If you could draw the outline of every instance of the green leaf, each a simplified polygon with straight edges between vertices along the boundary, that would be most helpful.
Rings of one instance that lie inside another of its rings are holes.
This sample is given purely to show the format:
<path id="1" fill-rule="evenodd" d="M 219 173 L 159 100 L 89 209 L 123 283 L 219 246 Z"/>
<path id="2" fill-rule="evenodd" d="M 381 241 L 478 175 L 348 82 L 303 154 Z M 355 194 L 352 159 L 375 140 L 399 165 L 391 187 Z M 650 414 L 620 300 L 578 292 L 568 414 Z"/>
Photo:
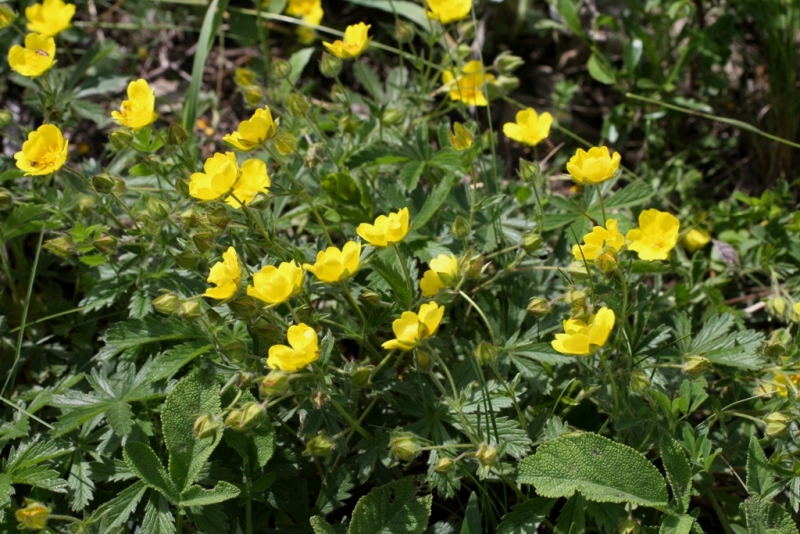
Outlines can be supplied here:
<path id="1" fill-rule="evenodd" d="M 0 242 L 7 242 L 16 237 L 41 230 L 42 226 L 47 223 L 43 220 L 37 219 L 46 212 L 45 207 L 35 204 L 21 204 L 16 206 L 12 212 L 8 216 L 0 229 Z"/>
<path id="2" fill-rule="evenodd" d="M 143 367 L 141 372 L 144 373 L 144 382 L 151 383 L 170 378 L 181 369 L 196 358 L 212 350 L 215 345 L 199 341 L 193 341 L 178 345 L 161 353 L 156 356 Z"/>
<path id="3" fill-rule="evenodd" d="M 614 70 L 609 65 L 606 61 L 600 59 L 597 54 L 593 53 L 587 63 L 587 68 L 589 73 L 592 78 L 601 83 L 608 85 L 614 84 L 615 80 Z"/>
<path id="4" fill-rule="evenodd" d="M 502 520 L 497 529 L 497 534 L 526 534 L 535 532 L 548 515 L 556 500 L 546 498 L 538 497 L 513 506 L 510 512 L 503 516 Z"/>
<path id="5" fill-rule="evenodd" d="M 201 339 L 206 339 L 201 330 L 197 327 L 176 319 L 165 321 L 159 318 L 147 318 L 142 320 L 134 319 L 124 322 L 117 323 L 108 330 L 104 336 L 105 346 L 97 353 L 96 358 L 100 360 L 107 360 L 116 356 L 124 350 L 134 348 L 148 344 L 169 341 L 177 341 Z"/>
<path id="6" fill-rule="evenodd" d="M 432 499 L 431 495 L 420 498 L 416 497 L 417 489 L 413 477 L 408 477 L 374 489 L 367 495 L 361 498 L 354 509 L 352 519 L 349 530 L 349 534 L 420 534 L 425 530 L 431 510 Z"/>
<path id="7" fill-rule="evenodd" d="M 147 444 L 140 442 L 129 442 L 125 447 L 123 453 L 124 460 L 131 470 L 149 487 L 158 491 L 164 495 L 172 504 L 177 505 L 180 503 L 180 493 L 170 479 L 160 460 L 155 453 Z"/>
<path id="8" fill-rule="evenodd" d="M 3 473 L 0 473 L 0 507 L 5 508 L 11 501 L 11 497 L 15 492 L 12 483 L 12 479 L 7 475 Z"/>
<path id="9" fill-rule="evenodd" d="M 608 210 L 613 209 L 617 209 L 635 206 L 642 204 L 651 198 L 655 194 L 655 190 L 649 185 L 645 183 L 633 183 L 619 190 L 607 200 L 605 202 L 605 208 Z"/>
<path id="10" fill-rule="evenodd" d="M 722 314 L 709 319 L 701 330 L 694 337 L 684 357 L 695 356 L 702 356 L 717 364 L 740 368 L 757 370 L 761 368 L 762 358 L 757 352 L 763 341 L 764 335 L 749 329 L 731 334 L 729 333 L 735 323 L 732 314 Z"/>
<path id="11" fill-rule="evenodd" d="M 561 511 L 553 534 L 584 534 L 585 530 L 585 502 L 583 496 L 579 493 L 575 493 L 567 502 Z"/>
<path id="12" fill-rule="evenodd" d="M 662 523 L 659 530 L 659 534 L 690 534 L 694 522 L 694 518 L 688 515 L 681 515 L 679 516 L 667 516 Z"/>
<path id="13" fill-rule="evenodd" d="M 745 517 L 749 534 L 798 534 L 798 529 L 790 514 L 780 506 L 767 500 L 762 500 L 761 497 L 755 495 L 750 497 L 740 505 L 740 509 Z"/>
<path id="14" fill-rule="evenodd" d="M 167 397 L 163 407 L 161 417 L 165 444 L 169 452 L 169 475 L 180 493 L 191 485 L 222 437 L 222 432 L 217 432 L 210 436 L 196 440 L 193 434 L 193 426 L 198 416 L 205 413 L 220 414 L 221 404 L 219 389 L 211 373 L 197 372 L 181 380 Z"/>
<path id="15" fill-rule="evenodd" d="M 350 156 L 347 161 L 348 168 L 352 170 L 365 165 L 378 165 L 407 162 L 411 158 L 398 152 L 398 148 L 373 145 L 369 145 L 366 147 L 357 151 Z"/>
<path id="16" fill-rule="evenodd" d="M 335 534 L 333 527 L 323 518 L 319 516 L 312 516 L 310 519 L 310 523 L 313 530 L 315 534 Z"/>
<path id="17" fill-rule="evenodd" d="M 70 491 L 70 508 L 77 512 L 83 510 L 92 499 L 95 487 L 90 462 L 84 461 L 81 452 L 77 452 L 73 454 L 72 463 L 67 481 Z"/>
<path id="18" fill-rule="evenodd" d="M 137 481 L 123 490 L 115 497 L 111 500 L 103 504 L 94 514 L 95 522 L 99 523 L 99 532 L 112 532 L 126 522 L 138 504 L 147 489 L 145 483 L 141 481 Z"/>
<path id="19" fill-rule="evenodd" d="M 296 84 L 301 75 L 311 58 L 315 49 L 314 47 L 309 47 L 297 51 L 292 54 L 289 59 L 289 63 L 291 67 L 291 71 L 288 77 L 289 83 L 293 86 Z"/>
<path id="20" fill-rule="evenodd" d="M 240 494 L 240 490 L 236 486 L 224 481 L 219 481 L 215 487 L 211 489 L 205 489 L 196 485 L 189 487 L 181 496 L 180 506 L 205 506 L 225 501 L 236 497 Z"/>
<path id="21" fill-rule="evenodd" d="M 171 534 L 175 532 L 175 520 L 170 510 L 168 501 L 159 493 L 152 492 L 145 509 L 145 514 L 142 523 L 142 534 Z"/>
<path id="22" fill-rule="evenodd" d="M 410 192 L 417 188 L 420 177 L 426 166 L 426 162 L 420 161 L 410 161 L 403 166 L 399 175 L 400 181 L 406 189 L 406 190 Z"/>
<path id="23" fill-rule="evenodd" d="M 227 444 L 234 448 L 240 455 L 243 459 L 247 459 L 251 465 L 262 467 L 267 463 L 274 453 L 275 447 L 275 433 L 273 425 L 268 421 L 264 421 L 255 428 L 246 433 L 238 432 L 229 429 L 225 429 L 224 436 Z"/>
<path id="24" fill-rule="evenodd" d="M 691 488 L 692 471 L 688 460 L 683 450 L 678 443 L 666 433 L 662 438 L 660 447 L 662 460 L 670 486 L 671 486 L 677 509 L 681 513 L 686 513 L 688 509 L 691 496 Z"/>
<path id="25" fill-rule="evenodd" d="M 351 497 L 351 491 L 354 486 L 351 473 L 345 468 L 339 467 L 328 473 L 321 488 L 313 511 L 322 515 L 328 515 L 333 511 L 344 506 L 344 502 Z"/>
<path id="26" fill-rule="evenodd" d="M 465 513 L 464 521 L 463 521 L 460 534 L 481 534 L 482 530 L 481 514 L 477 496 L 475 492 L 471 492 Z"/>
<path id="27" fill-rule="evenodd" d="M 578 14 L 578 11 L 573 0 L 557 0 L 556 4 L 556 8 L 560 14 L 569 29 L 578 36 L 583 36 L 584 34 Z"/>
<path id="28" fill-rule="evenodd" d="M 589 500 L 600 502 L 628 502 L 642 506 L 666 506 L 668 498 L 665 481 L 657 469 L 641 454 L 629 447 L 592 433 L 585 433 L 578 436 L 564 437 L 542 444 L 534 456 L 524 459 L 519 465 L 518 482 L 534 485 L 538 494 L 545 497 L 571 497 L 577 490 Z"/>
<path id="29" fill-rule="evenodd" d="M 122 436 L 126 436 L 131 432 L 133 425 L 133 421 L 131 407 L 127 402 L 119 401 L 110 404 L 104 413 L 109 424 L 116 434 Z"/>
<path id="30" fill-rule="evenodd" d="M 422 27 L 425 31 L 430 28 L 430 21 L 425 12 L 424 8 L 418 4 L 407 0 L 347 0 L 351 3 L 368 7 L 406 18 Z"/>
<path id="31" fill-rule="evenodd" d="M 746 480 L 747 490 L 750 495 L 766 496 L 767 491 L 773 483 L 774 479 L 772 474 L 768 466 L 768 461 L 755 436 L 751 436 L 748 448 L 746 469 L 747 475 Z"/>
<path id="32" fill-rule="evenodd" d="M 419 213 L 414 218 L 412 222 L 412 229 L 417 230 L 423 227 L 436 212 L 446 200 L 452 188 L 458 180 L 459 176 L 456 174 L 448 174 L 431 192 Z"/>

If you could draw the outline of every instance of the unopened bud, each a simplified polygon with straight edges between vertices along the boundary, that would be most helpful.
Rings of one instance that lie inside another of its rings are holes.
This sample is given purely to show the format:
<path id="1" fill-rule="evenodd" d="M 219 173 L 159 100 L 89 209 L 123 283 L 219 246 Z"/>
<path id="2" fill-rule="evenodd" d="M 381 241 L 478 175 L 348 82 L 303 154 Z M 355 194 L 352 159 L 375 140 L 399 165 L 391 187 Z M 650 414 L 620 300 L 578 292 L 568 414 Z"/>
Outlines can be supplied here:
<path id="1" fill-rule="evenodd" d="M 262 317 L 257 317 L 250 329 L 252 334 L 257 338 L 260 343 L 267 346 L 276 345 L 284 342 L 284 333 L 281 328 Z"/>
<path id="2" fill-rule="evenodd" d="M 223 230 L 227 227 L 231 220 L 231 218 L 226 207 L 220 205 L 208 212 L 207 217 L 210 222 L 217 227 L 222 230 Z"/>
<path id="3" fill-rule="evenodd" d="M 767 424 L 766 431 L 766 435 L 771 437 L 776 436 L 784 432 L 788 423 L 790 422 L 791 418 L 786 415 L 779 412 L 776 412 L 769 415 L 765 418 Z"/>
<path id="4" fill-rule="evenodd" d="M 524 159 L 519 159 L 519 173 L 521 178 L 527 183 L 533 186 L 535 186 L 541 182 L 541 178 L 542 176 L 540 164 L 537 162 L 532 162 Z"/>
<path id="5" fill-rule="evenodd" d="M 338 75 L 342 67 L 342 60 L 324 51 L 319 64 L 320 70 L 324 77 L 332 78 Z"/>
<path id="6" fill-rule="evenodd" d="M 491 344 L 485 341 L 481 341 L 476 348 L 474 354 L 478 362 L 482 365 L 490 365 L 496 362 L 497 358 L 497 349 Z"/>
<path id="7" fill-rule="evenodd" d="M 273 58 L 271 66 L 271 73 L 274 78 L 279 79 L 287 78 L 291 74 L 292 70 L 292 66 L 288 61 L 278 58 Z"/>
<path id="8" fill-rule="evenodd" d="M 71 238 L 61 236 L 61 237 L 52 238 L 44 242 L 43 247 L 54 254 L 63 258 L 67 258 L 71 256 L 74 249 L 74 245 Z"/>
<path id="9" fill-rule="evenodd" d="M 190 228 L 197 226 L 198 222 L 198 218 L 196 212 L 190 208 L 180 213 L 179 215 L 185 227 Z"/>
<path id="10" fill-rule="evenodd" d="M 93 176 L 91 179 L 91 182 L 94 190 L 99 193 L 104 194 L 110 192 L 114 186 L 115 180 L 105 173 L 104 173 Z"/>
<path id="11" fill-rule="evenodd" d="M 395 25 L 395 39 L 400 43 L 406 43 L 412 40 L 415 34 L 415 29 L 413 24 L 409 22 L 404 21 L 397 18 Z"/>
<path id="12" fill-rule="evenodd" d="M 472 50 L 471 46 L 466 43 L 462 42 L 456 48 L 456 54 L 458 59 L 461 60 L 460 63 L 466 63 L 466 60 L 472 56 Z M 461 26 L 467 28 L 475 28 L 471 21 Z"/>
<path id="13" fill-rule="evenodd" d="M 102 236 L 92 242 L 95 248 L 102 253 L 107 254 L 113 253 L 116 249 L 117 244 L 118 240 L 112 236 Z"/>
<path id="14" fill-rule="evenodd" d="M 399 460 L 407 463 L 410 462 L 418 456 L 421 452 L 417 437 L 414 433 L 408 432 L 393 432 L 389 445 L 392 452 Z"/>
<path id="15" fill-rule="evenodd" d="M 453 126 L 453 131 L 448 131 L 448 137 L 453 148 L 458 151 L 463 151 L 469 149 L 473 143 L 473 138 L 471 134 L 463 124 L 456 122 Z"/>
<path id="16" fill-rule="evenodd" d="M 695 377 L 703 373 L 710 365 L 711 361 L 706 358 L 699 356 L 690 356 L 684 360 L 682 371 L 691 377 Z"/>
<path id="17" fill-rule="evenodd" d="M 168 130 L 168 144 L 173 145 L 181 145 L 188 140 L 188 135 L 185 129 L 180 125 L 176 123 L 171 123 Z"/>
<path id="18" fill-rule="evenodd" d="M 434 467 L 434 472 L 438 474 L 443 475 L 447 474 L 453 470 L 454 464 L 453 460 L 449 458 L 440 458 L 437 462 Z"/>
<path id="19" fill-rule="evenodd" d="M 317 409 L 321 409 L 330 399 L 330 395 L 321 391 L 315 391 L 311 396 L 311 400 L 314 405 Z"/>
<path id="20" fill-rule="evenodd" d="M 199 232 L 192 237 L 195 245 L 200 253 L 204 253 L 208 251 L 213 245 L 213 235 L 209 232 Z"/>
<path id="21" fill-rule="evenodd" d="M 538 318 L 542 318 L 549 314 L 551 307 L 549 302 L 547 299 L 540 297 L 533 297 L 529 302 L 527 307 L 527 311 L 533 315 Z"/>
<path id="22" fill-rule="evenodd" d="M 637 369 L 632 372 L 630 376 L 630 390 L 636 393 L 640 394 L 647 390 L 650 386 L 650 381 L 646 372 L 640 369 Z"/>
<path id="23" fill-rule="evenodd" d="M 516 76 L 512 76 L 500 74 L 493 83 L 487 83 L 487 97 L 491 98 L 493 91 L 499 95 L 506 94 L 515 90 L 520 86 L 520 80 Z"/>
<path id="24" fill-rule="evenodd" d="M 288 107 L 290 114 L 295 117 L 300 117 L 305 116 L 308 111 L 309 107 L 308 101 L 306 99 L 302 94 L 296 93 L 292 93 L 288 99 Z"/>
<path id="25" fill-rule="evenodd" d="M 363 387 L 367 387 L 371 385 L 370 377 L 374 366 L 368 365 L 370 366 L 360 366 L 351 371 L 349 374 L 352 385 L 357 388 Z"/>
<path id="26" fill-rule="evenodd" d="M 197 418 L 193 426 L 193 434 L 195 439 L 198 440 L 214 436 L 221 423 L 216 419 L 214 415 L 210 413 L 206 413 Z"/>
<path id="27" fill-rule="evenodd" d="M 287 155 L 293 153 L 295 149 L 297 141 L 296 137 L 285 129 L 280 129 L 275 136 L 273 142 L 276 149 L 281 155 Z"/>
<path id="28" fill-rule="evenodd" d="M 786 329 L 780 328 L 772 332 L 769 339 L 764 343 L 764 353 L 769 357 L 777 359 L 786 354 L 792 342 L 792 338 L 789 332 Z"/>
<path id="29" fill-rule="evenodd" d="M 618 261 L 616 251 L 610 247 L 604 247 L 596 257 L 594 262 L 598 269 L 605 274 L 613 273 L 617 269 Z"/>
<path id="30" fill-rule="evenodd" d="M 571 290 L 567 295 L 565 300 L 572 307 L 572 316 L 582 316 L 588 314 L 588 307 L 587 296 L 585 292 L 581 290 Z"/>
<path id="31" fill-rule="evenodd" d="M 766 308 L 770 315 L 780 320 L 784 320 L 789 317 L 787 312 L 790 310 L 790 305 L 786 298 L 778 294 L 775 294 L 766 301 Z"/>
<path id="32" fill-rule="evenodd" d="M 289 388 L 289 374 L 277 369 L 272 371 L 259 382 L 259 392 L 262 398 L 281 395 L 287 392 Z"/>
<path id="33" fill-rule="evenodd" d="M 8 4 L 4 3 L 0 3 L 0 29 L 3 29 L 9 26 L 13 23 L 17 16 L 15 12 Z M 0 129 L 4 127 L 8 125 L 0 125 Z M 10 114 L 6 109 L 5 112 Z"/>
<path id="34" fill-rule="evenodd" d="M 175 189 L 178 194 L 183 198 L 190 198 L 190 181 L 182 178 L 178 178 L 175 182 Z"/>
<path id="35" fill-rule="evenodd" d="M 175 255 L 175 260 L 178 265 L 182 268 L 188 270 L 194 270 L 198 263 L 198 259 L 192 251 L 186 250 Z"/>
<path id="36" fill-rule="evenodd" d="M 8 109 L 4 108 L 0 110 L 0 129 L 3 129 L 9 126 L 13 121 L 13 115 Z M 2 29 L 2 14 L 3 6 L 7 5 L 0 3 L 0 29 Z"/>
<path id="37" fill-rule="evenodd" d="M 40 531 L 46 528 L 46 524 L 50 515 L 50 509 L 44 504 L 32 500 L 26 499 L 26 507 L 20 509 L 15 512 L 15 518 L 23 528 Z"/>
<path id="38" fill-rule="evenodd" d="M 244 320 L 248 320 L 258 313 L 258 308 L 253 298 L 248 296 L 239 296 L 227 302 L 228 306 L 236 317 Z"/>
<path id="39" fill-rule="evenodd" d="M 195 300 L 187 300 L 181 303 L 179 310 L 180 315 L 189 320 L 195 319 L 203 315 L 202 309 L 199 303 Z"/>
<path id="40" fill-rule="evenodd" d="M 238 389 L 243 390 L 249 389 L 255 379 L 255 375 L 253 373 L 245 372 L 240 372 L 236 381 L 236 385 Z"/>
<path id="41" fill-rule="evenodd" d="M 146 202 L 147 210 L 152 220 L 160 221 L 166 218 L 169 214 L 169 206 L 163 200 L 153 197 L 149 197 Z"/>
<path id="42" fill-rule="evenodd" d="M 244 404 L 240 409 L 231 411 L 225 419 L 225 426 L 237 431 L 241 431 L 258 425 L 265 416 L 265 412 L 263 406 L 256 402 L 250 402 Z"/>
<path id="43" fill-rule="evenodd" d="M 117 197 L 122 197 L 127 191 L 127 186 L 124 180 L 120 178 L 114 178 L 114 184 L 111 190 L 111 194 Z"/>
<path id="44" fill-rule="evenodd" d="M 365 290 L 358 297 L 361 302 L 366 305 L 374 306 L 380 304 L 381 298 L 379 294 L 369 290 Z"/>
<path id="45" fill-rule="evenodd" d="M 318 435 L 311 439 L 307 444 L 304 454 L 323 457 L 328 457 L 335 447 L 334 443 L 325 431 L 320 431 Z"/>
<path id="46" fill-rule="evenodd" d="M 128 148 L 131 144 L 133 140 L 133 137 L 131 133 L 125 130 L 116 130 L 111 133 L 109 137 L 111 143 L 113 147 L 117 150 L 122 150 Z"/>
<path id="47" fill-rule="evenodd" d="M 178 312 L 181 306 L 181 299 L 174 291 L 161 295 L 152 301 L 153 307 L 160 313 L 170 315 Z"/>
<path id="48" fill-rule="evenodd" d="M 462 216 L 458 215 L 453 223 L 451 227 L 451 232 L 454 237 L 458 239 L 464 239 L 468 237 L 470 232 L 469 224 L 467 220 Z"/>
<path id="49" fill-rule="evenodd" d="M 243 362 L 247 358 L 248 352 L 247 347 L 243 341 L 235 340 L 221 347 L 221 352 L 232 361 L 239 362 Z"/>
<path id="50" fill-rule="evenodd" d="M 431 356 L 425 351 L 418 348 L 415 351 L 415 359 L 419 370 L 424 371 L 429 371 L 432 367 L 433 364 Z"/>
<path id="51" fill-rule="evenodd" d="M 480 478 L 487 476 L 491 470 L 496 464 L 498 456 L 498 451 L 495 445 L 489 445 L 485 443 L 481 443 L 474 455 L 481 465 L 478 470 L 478 474 Z"/>
<path id="52" fill-rule="evenodd" d="M 384 125 L 391 126 L 398 124 L 404 119 L 405 115 L 404 110 L 397 108 L 387 108 L 383 113 L 381 119 Z"/>
<path id="53" fill-rule="evenodd" d="M 515 70 L 525 64 L 524 61 L 521 57 L 513 55 L 508 51 L 504 51 L 496 57 L 494 64 L 498 71 L 502 75 L 506 75 L 510 74 Z"/>
<path id="54" fill-rule="evenodd" d="M 589 274 L 586 263 L 582 260 L 572 262 L 567 268 L 567 272 L 574 278 L 583 279 L 588 278 Z"/>
<path id="55" fill-rule="evenodd" d="M 541 246 L 542 242 L 542 238 L 540 234 L 536 233 L 528 233 L 523 236 L 523 248 L 527 254 L 532 254 L 536 252 Z"/>
<path id="56" fill-rule="evenodd" d="M 0 209 L 6 209 L 12 206 L 13 202 L 13 197 L 10 191 L 4 188 L 0 188 Z"/>

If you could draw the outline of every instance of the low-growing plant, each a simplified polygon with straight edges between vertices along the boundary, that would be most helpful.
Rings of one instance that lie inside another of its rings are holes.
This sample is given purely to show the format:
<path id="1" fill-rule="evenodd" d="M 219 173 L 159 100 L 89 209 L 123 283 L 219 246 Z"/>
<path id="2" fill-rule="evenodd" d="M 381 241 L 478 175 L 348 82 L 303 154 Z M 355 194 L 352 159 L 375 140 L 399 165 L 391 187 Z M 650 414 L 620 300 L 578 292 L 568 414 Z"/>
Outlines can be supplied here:
<path id="1" fill-rule="evenodd" d="M 661 72 L 675 35 L 646 33 L 698 15 L 703 3 L 653 2 L 625 11 L 624 24 L 567 0 L 555 1 L 544 29 L 578 37 L 587 75 L 627 98 L 609 113 L 594 144 L 571 129 L 570 105 L 580 81 L 564 79 L 553 87 L 549 105 L 530 107 L 518 89 L 525 59 L 507 51 L 488 57 L 487 21 L 508 7 L 467 0 L 357 1 L 343 33 L 319 0 L 266 1 L 251 9 L 212 0 L 196 18 L 199 28 L 185 88 L 150 65 L 116 9 L 130 9 L 137 25 L 165 8 L 103 3 L 100 21 L 96 5 L 46 1 L 25 7 L 0 4 L 0 49 L 8 51 L 1 85 L 7 89 L 0 196 L 2 423 L 0 427 L 0 521 L 3 531 L 180 533 L 185 532 L 432 533 L 795 533 L 800 500 L 797 435 L 800 226 L 793 184 L 782 178 L 755 197 L 744 191 L 701 196 L 691 146 L 667 162 L 659 149 L 682 145 L 670 134 L 665 109 L 768 138 L 785 172 L 796 143 L 700 106 L 712 87 L 672 99 L 677 75 L 686 64 L 711 74 L 712 46 L 682 51 L 682 62 Z M 598 46 L 602 26 L 616 28 L 623 61 Z M 645 156 L 628 157 L 623 140 L 643 135 L 654 143 Z M 764 30 L 774 47 L 792 24 L 788 19 Z M 232 40 L 251 60 L 234 64 L 226 53 Z M 779 135 L 796 133 L 796 114 L 783 120 Z M 683 27 L 688 43 L 703 37 Z M 120 74 L 121 65 L 141 75 Z"/>

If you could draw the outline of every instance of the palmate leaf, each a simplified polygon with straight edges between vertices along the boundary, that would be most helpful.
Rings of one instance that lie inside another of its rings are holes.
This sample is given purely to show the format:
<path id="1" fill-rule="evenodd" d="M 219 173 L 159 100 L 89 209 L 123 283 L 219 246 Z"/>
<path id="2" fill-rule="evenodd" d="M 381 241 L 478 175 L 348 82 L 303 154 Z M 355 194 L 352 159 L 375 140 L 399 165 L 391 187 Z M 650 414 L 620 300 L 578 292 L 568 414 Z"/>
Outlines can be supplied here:
<path id="1" fill-rule="evenodd" d="M 131 514 L 135 509 L 148 487 L 141 481 L 137 481 L 132 484 L 121 491 L 116 497 L 102 505 L 94 514 L 94 522 L 99 524 L 98 532 L 112 532 L 127 521 Z"/>
<path id="2" fill-rule="evenodd" d="M 512 507 L 511 511 L 504 516 L 497 529 L 497 534 L 527 534 L 536 531 L 541 523 L 545 520 L 551 509 L 556 502 L 556 499 L 551 499 L 538 497 L 519 504 Z"/>
<path id="3" fill-rule="evenodd" d="M 67 483 L 70 491 L 70 508 L 76 512 L 82 510 L 92 500 L 95 487 L 90 463 L 83 460 L 83 456 L 77 451 L 73 456 Z"/>
<path id="4" fill-rule="evenodd" d="M 432 495 L 416 498 L 417 489 L 413 477 L 408 477 L 374 489 L 367 495 L 359 500 L 354 510 L 348 534 L 420 534 L 425 530 L 431 510 Z"/>
<path id="5" fill-rule="evenodd" d="M 108 330 L 103 338 L 105 345 L 96 355 L 97 360 L 104 361 L 114 357 L 124 350 L 151 344 L 169 341 L 181 341 L 207 339 L 206 335 L 196 326 L 177 319 L 164 320 L 152 318 L 134 319 L 124 322 L 117 323 Z"/>
<path id="6" fill-rule="evenodd" d="M 730 314 L 723 314 L 710 318 L 698 333 L 694 336 L 690 345 L 684 356 L 702 356 L 716 364 L 753 370 L 760 369 L 763 359 L 758 353 L 764 338 L 763 334 L 750 330 L 741 331 L 729 334 L 734 325 L 734 317 Z"/>
<path id="7" fill-rule="evenodd" d="M 142 534 L 173 534 L 176 530 L 174 517 L 170 510 L 168 501 L 159 493 L 152 491 L 145 508 L 145 514 L 141 525 Z"/>
<path id="8" fill-rule="evenodd" d="M 576 436 L 562 437 L 541 445 L 534 456 L 526 458 L 518 466 L 518 482 L 534 485 L 538 494 L 545 497 L 570 497 L 578 490 L 586 499 L 600 502 L 627 502 L 644 506 L 666 506 L 668 497 L 665 482 L 657 468 L 642 455 L 633 449 L 592 433 L 586 433 Z"/>

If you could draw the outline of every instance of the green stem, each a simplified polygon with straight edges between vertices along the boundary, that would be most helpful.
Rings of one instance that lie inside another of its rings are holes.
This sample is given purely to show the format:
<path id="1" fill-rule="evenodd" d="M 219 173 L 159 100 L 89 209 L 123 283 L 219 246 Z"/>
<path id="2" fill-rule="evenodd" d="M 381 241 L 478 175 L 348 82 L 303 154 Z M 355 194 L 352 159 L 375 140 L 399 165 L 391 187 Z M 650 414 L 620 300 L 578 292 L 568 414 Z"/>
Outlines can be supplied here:
<path id="1" fill-rule="evenodd" d="M 709 490 L 705 493 L 708 498 L 721 524 L 725 534 L 733 534 L 733 532 L 727 517 L 725 513 L 722 509 L 719 503 L 711 490 Z"/>
<path id="2" fill-rule="evenodd" d="M 392 246 L 396 254 L 404 274 L 407 283 L 409 294 L 409 299 L 413 302 L 415 293 L 412 280 L 405 261 L 396 243 L 393 243 Z"/>
<path id="3" fill-rule="evenodd" d="M 22 300 L 18 289 L 14 281 L 8 260 L 7 255 L 6 249 L 4 246 L 0 248 L 0 256 L 5 274 L 15 302 L 18 303 Z"/>
<path id="4" fill-rule="evenodd" d="M 606 224 L 606 212 L 605 210 L 603 196 L 598 183 L 595 183 L 595 188 L 598 196 L 602 214 L 603 220 L 603 226 L 607 225 Z"/>
<path id="5" fill-rule="evenodd" d="M 482 310 L 477 304 L 474 300 L 461 290 L 457 291 L 462 297 L 468 301 L 477 312 L 480 316 L 485 324 L 488 330 L 494 346 L 497 347 L 498 345 L 496 337 L 490 322 L 487 317 Z"/>
<path id="6" fill-rule="evenodd" d="M 246 485 L 247 499 L 245 504 L 246 512 L 246 534 L 253 534 L 252 502 L 252 499 L 250 494 L 251 488 L 251 477 L 248 475 L 246 478 Z M 255 1 L 260 5 L 260 0 Z"/>
<path id="7" fill-rule="evenodd" d="M 50 429 L 54 427 L 49 424 L 23 408 L 20 407 L 14 403 L 8 400 L 3 397 L 0 397 L 0 400 L 9 406 L 19 411 L 28 417 L 36 421 Z"/>
<path id="8" fill-rule="evenodd" d="M 347 286 L 346 281 L 342 281 L 341 284 L 344 290 L 344 293 L 349 303 L 359 317 L 365 331 L 366 331 L 367 327 L 367 321 L 363 313 L 358 305 L 352 296 L 348 287 Z"/>
<path id="9" fill-rule="evenodd" d="M 395 351 L 391 350 L 389 352 L 379 363 L 372 371 L 370 374 L 369 380 L 371 381 L 377 374 L 391 359 Z"/>
<path id="10" fill-rule="evenodd" d="M 608 363 L 608 358 L 601 356 L 601 363 L 609 379 L 611 384 L 614 406 L 614 418 L 619 412 L 619 394 L 616 382 L 613 374 Z"/>
<path id="11" fill-rule="evenodd" d="M 342 416 L 352 428 L 368 441 L 369 443 L 374 444 L 375 442 L 373 437 L 363 429 L 363 427 L 354 419 L 346 411 L 335 399 L 331 398 L 330 401 L 335 408 Z"/>

